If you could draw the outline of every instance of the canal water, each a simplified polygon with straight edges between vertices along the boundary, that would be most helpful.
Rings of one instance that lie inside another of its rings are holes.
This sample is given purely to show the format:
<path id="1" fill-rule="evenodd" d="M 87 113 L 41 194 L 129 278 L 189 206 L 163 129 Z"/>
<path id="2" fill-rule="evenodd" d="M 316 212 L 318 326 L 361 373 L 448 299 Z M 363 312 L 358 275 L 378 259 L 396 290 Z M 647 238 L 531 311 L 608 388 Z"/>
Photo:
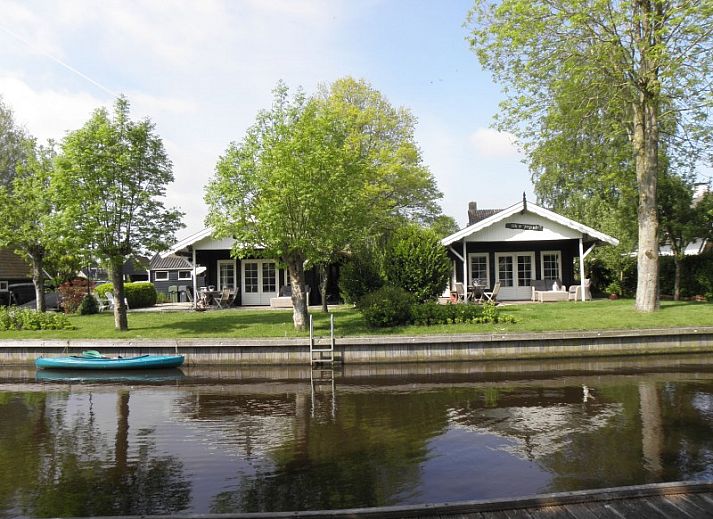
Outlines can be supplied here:
<path id="1" fill-rule="evenodd" d="M 456 364 L 348 366 L 336 371 L 312 371 L 307 367 L 200 367 L 164 372 L 93 376 L 18 368 L 0 368 L 0 518 L 26 517 L 261 512 L 448 502 L 680 480 L 713 480 L 713 359 L 704 355 L 575 361 L 499 362 Z"/>

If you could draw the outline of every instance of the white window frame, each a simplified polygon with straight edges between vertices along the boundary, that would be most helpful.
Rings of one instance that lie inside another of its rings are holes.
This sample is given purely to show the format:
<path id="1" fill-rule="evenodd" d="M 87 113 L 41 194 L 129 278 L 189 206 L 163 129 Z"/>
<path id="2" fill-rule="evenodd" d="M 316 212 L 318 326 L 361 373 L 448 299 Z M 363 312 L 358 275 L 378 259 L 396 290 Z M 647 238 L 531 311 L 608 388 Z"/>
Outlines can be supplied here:
<path id="1" fill-rule="evenodd" d="M 7 280 L 4 280 L 0 281 L 0 290 L 1 292 L 5 292 L 9 290 L 9 283 Z"/>
<path id="2" fill-rule="evenodd" d="M 467 255 L 468 259 L 468 277 L 469 275 L 468 283 L 469 287 L 473 283 L 472 260 L 470 260 L 474 257 L 485 257 L 486 261 L 486 277 L 485 279 L 487 288 L 491 286 L 490 279 L 490 274 L 489 253 L 485 252 L 486 253 L 470 253 Z"/>
<path id="3" fill-rule="evenodd" d="M 558 270 L 558 275 L 556 279 L 562 280 L 562 256 L 561 251 L 557 250 L 551 250 L 547 251 L 540 251 L 540 264 L 541 268 L 540 275 L 542 280 L 547 279 L 551 279 L 545 277 L 545 272 L 544 255 L 553 255 L 557 256 Z"/>
<path id="4" fill-rule="evenodd" d="M 154 280 L 157 281 L 169 281 L 169 272 L 166 270 L 156 270 L 154 276 Z"/>
<path id="5" fill-rule="evenodd" d="M 177 279 L 180 280 L 191 280 L 192 278 L 192 271 L 188 270 L 179 270 Z"/>
<path id="6" fill-rule="evenodd" d="M 228 288 L 232 290 L 237 290 L 238 286 L 238 279 L 237 262 L 233 259 L 228 260 L 217 260 L 216 270 L 217 276 L 217 289 L 221 290 L 224 288 Z M 227 287 L 222 287 L 221 268 L 223 264 L 231 265 L 233 269 L 233 286 Z"/>

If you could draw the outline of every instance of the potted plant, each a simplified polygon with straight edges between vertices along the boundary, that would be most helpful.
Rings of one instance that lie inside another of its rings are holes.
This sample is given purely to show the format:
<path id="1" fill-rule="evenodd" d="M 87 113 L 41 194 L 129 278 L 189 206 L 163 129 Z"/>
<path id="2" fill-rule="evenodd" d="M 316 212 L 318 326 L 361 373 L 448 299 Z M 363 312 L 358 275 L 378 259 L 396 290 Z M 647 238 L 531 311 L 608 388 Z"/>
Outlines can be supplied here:
<path id="1" fill-rule="evenodd" d="M 622 292 L 621 282 L 614 280 L 607 286 L 606 290 L 609 295 L 609 300 L 616 300 L 621 296 Z"/>

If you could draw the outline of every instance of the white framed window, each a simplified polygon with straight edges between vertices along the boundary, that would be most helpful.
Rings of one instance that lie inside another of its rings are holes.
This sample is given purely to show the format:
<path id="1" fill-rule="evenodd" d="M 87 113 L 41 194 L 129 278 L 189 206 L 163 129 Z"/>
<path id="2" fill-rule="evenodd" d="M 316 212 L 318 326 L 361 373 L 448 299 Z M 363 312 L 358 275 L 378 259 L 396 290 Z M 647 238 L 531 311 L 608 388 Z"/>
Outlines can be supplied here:
<path id="1" fill-rule="evenodd" d="M 474 280 L 478 280 L 481 285 L 490 287 L 489 266 L 489 255 L 486 253 L 473 253 L 468 255 L 469 267 L 469 285 L 472 285 Z"/>
<path id="2" fill-rule="evenodd" d="M 169 279 L 169 272 L 167 271 L 156 271 L 155 274 L 155 281 L 168 281 Z"/>
<path id="3" fill-rule="evenodd" d="M 180 270 L 182 271 L 178 271 L 178 279 L 181 280 L 188 280 L 192 279 L 192 271 L 188 270 Z"/>
<path id="4" fill-rule="evenodd" d="M 8 288 L 9 282 L 5 280 L 1 280 L 3 281 L 0 281 L 0 291 L 4 291 L 2 292 L 8 291 Z"/>
<path id="5" fill-rule="evenodd" d="M 541 279 L 562 279 L 561 258 L 561 251 L 543 251 L 541 254 Z"/>

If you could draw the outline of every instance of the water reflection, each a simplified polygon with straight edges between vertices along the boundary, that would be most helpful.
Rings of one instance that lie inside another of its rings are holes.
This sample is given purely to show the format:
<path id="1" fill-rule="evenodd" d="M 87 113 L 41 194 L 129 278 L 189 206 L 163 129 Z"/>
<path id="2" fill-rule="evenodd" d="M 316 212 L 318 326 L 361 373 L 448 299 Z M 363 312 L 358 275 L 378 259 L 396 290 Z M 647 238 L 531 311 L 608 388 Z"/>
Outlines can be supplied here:
<path id="1" fill-rule="evenodd" d="M 630 359 L 573 361 L 371 366 L 346 366 L 341 373 L 314 373 L 308 367 L 188 368 L 163 380 L 70 377 L 63 379 L 36 377 L 35 370 L 3 368 L 0 377 L 0 517 L 240 512 L 337 508 L 476 499 L 662 481 L 713 478 L 713 362 L 703 357 L 655 357 L 644 361 Z"/>

